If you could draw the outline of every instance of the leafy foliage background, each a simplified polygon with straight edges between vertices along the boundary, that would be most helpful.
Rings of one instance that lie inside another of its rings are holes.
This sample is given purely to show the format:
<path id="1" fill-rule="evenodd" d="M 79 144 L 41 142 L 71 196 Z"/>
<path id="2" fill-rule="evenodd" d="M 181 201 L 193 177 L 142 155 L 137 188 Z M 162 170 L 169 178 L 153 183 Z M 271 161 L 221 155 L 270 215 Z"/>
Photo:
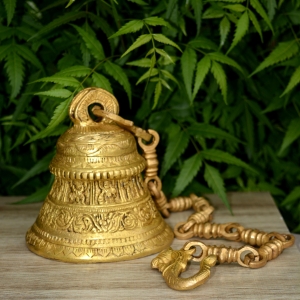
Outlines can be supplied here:
<path id="1" fill-rule="evenodd" d="M 122 117 L 132 120 L 139 126 L 156 129 L 161 135 L 159 153 L 164 191 L 169 196 L 181 194 L 216 192 L 229 207 L 225 190 L 232 191 L 271 191 L 290 229 L 300 233 L 300 168 L 299 164 L 300 108 L 299 86 L 300 78 L 300 2 L 296 0 L 137 0 L 113 0 L 29 1 L 1 0 L 0 5 L 0 61 L 1 67 L 0 106 L 1 118 L 0 161 L 1 177 L 0 190 L 2 195 L 30 195 L 21 203 L 41 201 L 49 191 L 53 179 L 48 170 L 49 163 L 54 154 L 54 146 L 58 137 L 71 125 L 67 117 L 69 104 L 75 94 L 87 86 L 97 86 L 114 93 L 120 103 Z"/>

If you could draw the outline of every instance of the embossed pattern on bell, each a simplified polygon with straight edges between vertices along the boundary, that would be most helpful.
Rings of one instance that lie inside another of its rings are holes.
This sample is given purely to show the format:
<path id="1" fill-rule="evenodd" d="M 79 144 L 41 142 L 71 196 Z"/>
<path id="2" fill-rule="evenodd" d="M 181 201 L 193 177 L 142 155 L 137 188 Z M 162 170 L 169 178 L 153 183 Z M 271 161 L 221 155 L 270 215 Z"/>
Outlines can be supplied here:
<path id="1" fill-rule="evenodd" d="M 143 180 L 141 173 L 146 168 L 146 161 L 138 152 L 135 137 L 127 130 L 119 126 L 113 121 L 104 117 L 98 122 L 90 117 L 88 109 L 90 105 L 97 105 L 107 112 L 117 114 L 119 110 L 118 103 L 114 96 L 104 90 L 95 88 L 90 88 L 82 91 L 74 98 L 70 106 L 69 114 L 74 126 L 68 130 L 57 140 L 57 152 L 50 165 L 50 170 L 55 176 L 55 180 L 35 222 L 28 231 L 26 237 L 27 246 L 33 252 L 44 257 L 69 262 L 83 263 L 117 261 L 138 258 L 158 252 L 170 245 L 173 239 L 172 229 L 166 224 L 158 211 L 149 191 Z"/>

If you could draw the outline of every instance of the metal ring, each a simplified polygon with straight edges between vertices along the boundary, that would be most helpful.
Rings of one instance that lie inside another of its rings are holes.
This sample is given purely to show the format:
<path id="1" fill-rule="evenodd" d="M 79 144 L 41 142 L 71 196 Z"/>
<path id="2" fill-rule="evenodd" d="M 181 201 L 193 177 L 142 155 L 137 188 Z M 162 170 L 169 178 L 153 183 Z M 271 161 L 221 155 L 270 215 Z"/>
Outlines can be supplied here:
<path id="1" fill-rule="evenodd" d="M 154 150 L 158 144 L 160 139 L 159 135 L 155 130 L 149 129 L 146 131 L 153 136 L 152 140 L 150 144 L 145 144 L 143 143 L 143 139 L 139 137 L 138 140 L 138 142 L 140 146 L 145 152 L 148 151 Z"/>
<path id="2" fill-rule="evenodd" d="M 151 184 L 152 181 L 152 184 L 156 187 L 154 188 L 158 188 L 156 189 L 160 191 L 162 190 L 162 183 L 159 177 L 157 176 L 153 177 L 147 177 L 145 178 L 145 182 L 146 186 L 150 186 L 148 185 Z"/>
<path id="3" fill-rule="evenodd" d="M 191 238 L 192 238 L 194 234 L 193 231 L 183 232 L 183 234 L 180 230 L 180 228 L 186 223 L 184 222 L 180 222 L 176 224 L 174 228 L 174 234 L 176 238 L 184 240 Z"/>
<path id="4" fill-rule="evenodd" d="M 192 256 L 192 261 L 199 262 L 203 260 L 207 255 L 208 250 L 207 252 L 208 247 L 203 243 L 199 241 L 189 241 L 191 242 L 187 242 L 183 247 L 184 250 L 188 250 L 193 247 L 195 248 L 196 246 L 200 247 L 202 251 L 200 256 Z"/>
<path id="5" fill-rule="evenodd" d="M 250 251 L 253 256 L 253 260 L 256 262 L 258 262 L 260 257 L 259 254 L 259 252 L 254 248 L 250 246 L 244 246 L 238 250 L 238 255 L 237 260 L 238 264 L 244 267 L 246 267 L 248 268 L 251 262 L 250 261 L 246 263 L 245 262 L 245 258 L 243 262 L 241 258 L 241 257 L 244 252 L 246 251 Z"/>

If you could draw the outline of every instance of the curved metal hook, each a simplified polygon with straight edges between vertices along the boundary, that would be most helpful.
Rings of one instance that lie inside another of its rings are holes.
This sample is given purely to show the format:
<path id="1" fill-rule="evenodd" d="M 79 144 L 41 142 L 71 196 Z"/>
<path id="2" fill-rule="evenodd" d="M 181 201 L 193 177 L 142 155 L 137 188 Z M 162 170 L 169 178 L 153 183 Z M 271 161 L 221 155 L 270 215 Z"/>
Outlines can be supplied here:
<path id="1" fill-rule="evenodd" d="M 161 272 L 164 279 L 168 286 L 173 289 L 178 290 L 188 290 L 193 289 L 203 284 L 207 281 L 210 276 L 210 268 L 215 265 L 217 261 L 217 257 L 214 255 L 210 255 L 204 258 L 200 263 L 200 268 L 198 272 L 194 275 L 188 278 L 180 278 L 181 273 L 185 271 L 188 263 L 191 260 L 196 249 L 194 248 L 187 250 L 182 249 L 180 250 L 173 250 L 170 246 L 170 248 L 162 251 L 156 258 L 152 260 L 151 264 L 152 268 L 157 268 Z"/>

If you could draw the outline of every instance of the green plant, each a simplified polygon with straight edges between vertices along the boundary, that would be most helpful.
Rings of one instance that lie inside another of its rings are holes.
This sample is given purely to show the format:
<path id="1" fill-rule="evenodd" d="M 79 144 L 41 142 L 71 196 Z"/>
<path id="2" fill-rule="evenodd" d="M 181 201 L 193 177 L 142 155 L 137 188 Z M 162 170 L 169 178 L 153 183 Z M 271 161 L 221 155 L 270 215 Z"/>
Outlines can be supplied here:
<path id="1" fill-rule="evenodd" d="M 269 0 L 167 0 L 133 0 L 127 1 L 79 0 L 47 2 L 4 0 L 0 5 L 0 55 L 2 83 L 0 88 L 1 134 L 0 167 L 4 175 L 1 179 L 1 193 L 7 195 L 31 195 L 22 202 L 41 201 L 49 191 L 52 179 L 47 170 L 57 136 L 63 133 L 70 124 L 67 116 L 69 103 L 76 93 L 87 86 L 97 86 L 114 93 L 120 101 L 122 116 L 135 121 L 136 125 L 157 130 L 161 136 L 161 142 L 158 149 L 164 190 L 168 196 L 181 194 L 213 192 L 217 193 L 229 208 L 225 189 L 247 191 L 271 191 L 290 228 L 296 232 L 300 231 L 299 139 L 300 133 L 299 89 L 300 75 L 300 5 L 299 1 Z"/>

